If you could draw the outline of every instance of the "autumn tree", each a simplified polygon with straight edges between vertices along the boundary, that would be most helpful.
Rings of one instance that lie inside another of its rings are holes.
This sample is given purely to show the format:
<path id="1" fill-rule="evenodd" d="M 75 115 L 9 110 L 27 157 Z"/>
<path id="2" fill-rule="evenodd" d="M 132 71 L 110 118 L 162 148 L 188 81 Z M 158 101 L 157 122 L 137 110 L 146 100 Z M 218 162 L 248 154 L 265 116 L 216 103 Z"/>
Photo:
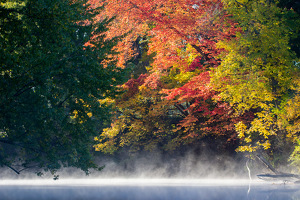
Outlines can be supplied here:
<path id="1" fill-rule="evenodd" d="M 286 161 L 286 159 L 291 152 L 292 142 L 296 141 L 299 133 L 299 122 L 298 118 L 299 114 L 299 58 L 295 52 L 291 49 L 291 41 L 298 37 L 299 33 L 299 15 L 292 10 L 279 8 L 277 4 L 270 1 L 237 1 L 225 0 L 225 9 L 232 14 L 234 19 L 240 23 L 241 31 L 236 34 L 236 38 L 226 41 L 219 41 L 218 46 L 227 50 L 218 57 L 223 60 L 220 65 L 213 74 L 213 81 L 215 89 L 220 92 L 219 97 L 230 104 L 233 108 L 236 115 L 241 115 L 250 110 L 255 111 L 255 117 L 251 123 L 247 124 L 240 122 L 236 124 L 236 128 L 239 133 L 239 138 L 243 141 L 238 151 L 253 151 L 262 150 L 267 152 L 275 158 L 279 160 Z"/>
<path id="2" fill-rule="evenodd" d="M 37 171 L 44 170 L 49 170 L 53 173 L 62 166 L 70 166 L 79 168 L 88 173 L 89 168 L 97 168 L 91 152 L 94 138 L 105 125 L 108 113 L 104 104 L 100 104 L 99 100 L 112 95 L 118 78 L 118 69 L 114 67 L 113 63 L 104 67 L 101 62 L 111 53 L 112 41 L 103 41 L 103 37 L 94 38 L 93 46 L 86 46 L 85 43 L 89 41 L 94 34 L 99 34 L 105 31 L 105 22 L 95 24 L 91 21 L 94 15 L 99 13 L 99 10 L 93 10 L 82 0 L 8 0 L 0 2 L 0 60 L 1 64 L 0 77 L 0 166 L 6 166 L 18 173 L 24 169 L 31 168 Z"/>
<path id="3" fill-rule="evenodd" d="M 158 138 L 152 134 L 157 133 L 151 129 L 144 131 L 146 120 L 153 128 L 158 126 L 154 124 L 160 124 L 160 131 L 169 136 L 169 140 L 181 145 L 185 141 L 195 141 L 207 135 L 225 136 L 225 141 L 235 137 L 234 125 L 236 121 L 252 118 L 251 113 L 245 113 L 236 120 L 230 105 L 215 98 L 217 93 L 212 86 L 210 78 L 213 69 L 217 67 L 220 63 L 218 56 L 222 50 L 216 46 L 217 41 L 231 38 L 239 30 L 224 10 L 222 2 L 218 0 L 197 1 L 193 0 L 169 1 L 140 1 L 132 0 L 116 1 L 90 1 L 95 7 L 104 5 L 104 11 L 96 19 L 100 21 L 105 17 L 113 19 L 106 34 L 108 40 L 117 37 L 122 38 L 114 49 L 121 54 L 116 57 L 119 66 L 127 67 L 130 59 L 138 57 L 141 53 L 140 44 L 146 40 L 148 44 L 147 53 L 152 56 L 148 66 L 145 66 L 147 74 L 130 80 L 124 87 L 129 98 L 121 98 L 117 105 L 123 113 L 116 119 L 119 129 L 114 123 L 108 133 L 103 133 L 99 141 L 119 141 L 118 134 L 124 136 L 124 131 L 130 133 L 132 138 L 146 133 L 150 138 Z M 143 76 L 143 82 L 134 86 L 135 93 L 131 94 L 130 84 L 139 82 Z M 149 113 L 142 112 L 149 109 L 143 101 L 151 102 Z M 162 128 L 164 123 L 169 123 L 169 119 L 172 126 Z M 142 121 L 140 125 L 132 128 L 132 125 Z M 128 118 L 130 123 L 120 122 Z M 159 116 L 164 116 L 164 121 L 159 120 Z M 170 114 L 167 110 L 175 110 Z M 125 127 L 121 131 L 122 123 Z M 172 121 L 175 115 L 176 122 Z M 161 109 L 159 113 L 157 108 Z M 151 139 L 147 142 L 154 141 Z"/>

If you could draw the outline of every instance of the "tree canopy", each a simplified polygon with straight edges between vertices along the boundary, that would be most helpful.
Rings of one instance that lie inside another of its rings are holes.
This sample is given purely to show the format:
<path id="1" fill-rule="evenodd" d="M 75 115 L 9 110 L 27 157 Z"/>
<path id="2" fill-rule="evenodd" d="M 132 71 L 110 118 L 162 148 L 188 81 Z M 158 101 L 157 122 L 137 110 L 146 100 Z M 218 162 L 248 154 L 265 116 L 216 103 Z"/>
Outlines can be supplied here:
<path id="1" fill-rule="evenodd" d="M 229 116 L 231 112 L 226 102 L 216 102 L 212 100 L 216 93 L 210 85 L 210 69 L 219 66 L 219 60 L 215 57 L 221 52 L 216 46 L 217 41 L 232 37 L 239 30 L 235 27 L 235 23 L 228 17 L 228 13 L 223 9 L 222 2 L 213 0 L 202 2 L 184 0 L 182 1 L 103 1 L 104 11 L 96 18 L 111 17 L 114 21 L 108 26 L 107 38 L 122 37 L 115 48 L 118 53 L 117 58 L 119 65 L 127 65 L 131 58 L 147 65 L 139 65 L 145 68 L 147 75 L 143 75 L 136 79 L 131 79 L 123 86 L 127 91 L 128 98 L 121 97 L 117 102 L 117 106 L 122 114 L 115 122 L 129 128 L 119 130 L 119 136 L 129 142 L 131 137 L 140 146 L 149 139 L 149 145 L 153 147 L 157 144 L 165 144 L 165 148 L 172 149 L 186 141 L 194 141 L 207 135 L 223 136 L 227 139 L 234 138 L 233 133 L 235 119 L 231 120 Z M 104 132 L 101 137 L 108 138 L 107 144 L 113 144 L 109 129 L 109 133 Z M 125 118 L 130 121 L 127 126 L 121 121 Z M 100 143 L 96 148 L 108 147 Z M 116 129 L 117 125 L 113 125 L 112 129 Z"/>
<path id="2" fill-rule="evenodd" d="M 299 5 L 297 1 L 271 0 L 149 0 L 5 0 L 0 7 L 0 46 L 1 72 L 0 91 L 0 165 L 9 167 L 18 172 L 23 168 L 36 167 L 54 172 L 62 166 L 75 166 L 87 172 L 89 168 L 96 167 L 91 153 L 93 149 L 112 154 L 127 146 L 132 151 L 160 149 L 171 151 L 184 145 L 197 146 L 201 140 L 213 143 L 220 153 L 225 151 L 252 152 L 263 151 L 276 163 L 291 161 L 297 166 L 300 161 L 299 151 L 300 53 Z"/>
<path id="3" fill-rule="evenodd" d="M 93 43 L 93 47 L 84 45 L 94 35 L 105 31 L 106 22 L 96 24 L 91 21 L 93 16 L 99 13 L 99 9 L 91 9 L 85 0 L 9 0 L 0 2 L 0 67 L 0 165 L 9 167 L 18 173 L 24 169 L 29 168 L 49 170 L 53 173 L 62 166 L 70 166 L 77 167 L 88 173 L 89 168 L 98 168 L 93 161 L 92 148 L 94 136 L 100 133 L 108 118 L 108 108 L 105 103 L 101 103 L 101 99 L 114 95 L 114 88 L 118 83 L 119 70 L 112 64 L 103 66 L 102 62 L 111 51 L 114 41 L 105 41 L 99 36 Z"/>
<path id="4" fill-rule="evenodd" d="M 104 5 L 104 11 L 95 18 L 99 20 L 107 16 L 113 20 L 107 32 L 107 38 L 122 37 L 115 48 L 119 53 L 116 58 L 119 64 L 127 68 L 133 68 L 133 77 L 123 87 L 126 92 L 115 101 L 117 111 L 111 128 L 107 129 L 100 135 L 96 149 L 112 152 L 124 145 L 141 146 L 145 147 L 165 144 L 167 149 L 183 144 L 192 144 L 206 137 L 213 137 L 231 145 L 239 151 L 264 151 L 273 157 L 280 156 L 285 161 L 284 157 L 291 154 L 299 133 L 298 113 L 299 73 L 299 16 L 297 4 L 293 1 L 243 0 L 227 0 L 221 1 L 215 0 L 199 1 L 193 0 L 171 1 L 139 1 L 131 0 L 115 1 L 90 1 L 94 6 Z M 138 77 L 137 68 L 143 69 Z"/>

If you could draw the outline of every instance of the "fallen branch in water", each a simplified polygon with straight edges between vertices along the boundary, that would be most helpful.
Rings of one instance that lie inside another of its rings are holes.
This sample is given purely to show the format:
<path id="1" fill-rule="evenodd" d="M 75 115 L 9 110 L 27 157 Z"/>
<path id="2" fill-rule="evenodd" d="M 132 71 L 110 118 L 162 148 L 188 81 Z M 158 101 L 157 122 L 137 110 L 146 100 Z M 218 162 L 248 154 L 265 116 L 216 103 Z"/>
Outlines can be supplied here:
<path id="1" fill-rule="evenodd" d="M 255 156 L 270 170 L 275 174 L 261 174 L 257 175 L 258 178 L 264 180 L 269 181 L 273 181 L 278 180 L 276 181 L 291 182 L 296 182 L 300 180 L 300 176 L 296 174 L 285 173 L 283 172 L 278 171 L 262 156 L 258 154 Z"/>

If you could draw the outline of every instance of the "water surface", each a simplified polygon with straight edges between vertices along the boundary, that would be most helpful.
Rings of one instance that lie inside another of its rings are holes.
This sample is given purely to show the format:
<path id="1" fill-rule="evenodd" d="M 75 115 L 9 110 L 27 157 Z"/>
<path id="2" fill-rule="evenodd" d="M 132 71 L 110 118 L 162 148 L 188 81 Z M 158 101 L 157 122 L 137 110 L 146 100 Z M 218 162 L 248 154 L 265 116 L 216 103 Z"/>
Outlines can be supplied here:
<path id="1" fill-rule="evenodd" d="M 204 180 L 194 179 L 70 179 L 66 180 L 4 180 L 0 181 L 0 199 L 7 200 L 70 200 L 98 199 L 109 200 L 198 200 L 266 200 L 300 200 L 300 185 L 290 183 L 286 184 L 280 183 L 271 183 L 260 181 L 238 180 L 224 180 L 208 179 Z"/>

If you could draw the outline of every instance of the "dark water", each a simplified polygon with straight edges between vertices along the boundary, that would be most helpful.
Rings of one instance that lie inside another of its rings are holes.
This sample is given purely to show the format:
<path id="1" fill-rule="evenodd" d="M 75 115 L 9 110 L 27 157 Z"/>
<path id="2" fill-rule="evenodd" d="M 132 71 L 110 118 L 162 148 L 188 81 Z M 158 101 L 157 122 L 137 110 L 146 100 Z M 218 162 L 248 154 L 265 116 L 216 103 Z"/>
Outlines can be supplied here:
<path id="1" fill-rule="evenodd" d="M 90 180 L 44 181 L 0 181 L 0 200 L 83 200 L 87 199 L 99 200 L 97 199 L 106 200 L 244 200 L 300 200 L 300 185 L 291 184 L 256 182 L 248 183 L 244 181 L 217 181 L 173 180 L 154 180 L 148 179 L 128 180 L 124 179 L 110 180 L 107 179 L 103 180 Z"/>

